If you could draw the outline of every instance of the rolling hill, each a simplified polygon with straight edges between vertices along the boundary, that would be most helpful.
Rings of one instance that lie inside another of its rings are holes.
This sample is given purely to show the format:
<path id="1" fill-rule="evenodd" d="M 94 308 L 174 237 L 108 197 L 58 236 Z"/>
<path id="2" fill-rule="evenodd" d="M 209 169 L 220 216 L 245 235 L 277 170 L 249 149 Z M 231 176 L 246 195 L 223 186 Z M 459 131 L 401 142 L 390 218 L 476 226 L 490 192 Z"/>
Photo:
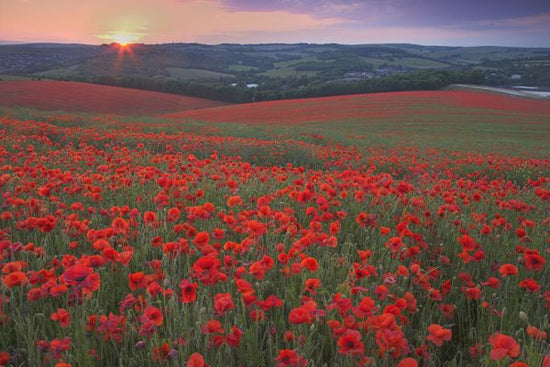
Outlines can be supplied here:
<path id="1" fill-rule="evenodd" d="M 150 44 L 132 44 L 124 47 L 114 43 L 99 46 L 52 44 L 0 45 L 0 80 L 20 76 L 31 78 L 76 81 L 166 92 L 237 103 L 348 94 L 411 90 L 435 90 L 455 83 L 500 86 L 524 85 L 545 89 L 550 87 L 550 48 L 484 47 L 449 47 L 406 44 L 375 44 L 353 45 L 331 44 L 229 44 L 209 45 L 193 43 Z"/>
<path id="2" fill-rule="evenodd" d="M 410 146 L 417 145 L 481 151 L 496 150 L 510 154 L 527 151 L 531 154 L 547 154 L 547 147 L 550 136 L 550 100 L 519 97 L 482 91 L 462 90 L 442 90 L 365 94 L 293 100 L 274 101 L 203 109 L 163 115 L 183 125 L 202 123 L 206 126 L 216 125 L 221 129 L 229 131 L 247 131 L 249 124 L 264 131 L 296 137 L 296 129 L 317 141 L 317 137 L 329 137 L 345 144 L 354 144 L 362 146 Z"/>
<path id="3" fill-rule="evenodd" d="M 448 90 L 446 91 L 419 91 L 363 94 L 315 98 L 262 102 L 227 106 L 167 114 L 163 116 L 185 120 L 197 120 L 211 122 L 234 122 L 250 124 L 278 124 L 285 125 L 338 122 L 345 121 L 371 121 L 394 119 L 404 121 L 420 119 L 424 116 L 437 116 L 445 114 L 445 118 L 452 120 L 461 115 L 482 116 L 498 116 L 503 119 L 510 117 L 536 118 L 546 115 L 546 121 L 550 112 L 550 100 L 535 100 L 485 92 L 460 90 Z"/>
<path id="4" fill-rule="evenodd" d="M 13 107 L 17 106 L 34 108 L 44 110 L 76 111 L 108 114 L 129 115 L 149 115 L 228 105 L 227 103 L 192 97 L 149 91 L 76 82 L 54 81 L 1 81 L 0 86 L 0 106 Z"/>

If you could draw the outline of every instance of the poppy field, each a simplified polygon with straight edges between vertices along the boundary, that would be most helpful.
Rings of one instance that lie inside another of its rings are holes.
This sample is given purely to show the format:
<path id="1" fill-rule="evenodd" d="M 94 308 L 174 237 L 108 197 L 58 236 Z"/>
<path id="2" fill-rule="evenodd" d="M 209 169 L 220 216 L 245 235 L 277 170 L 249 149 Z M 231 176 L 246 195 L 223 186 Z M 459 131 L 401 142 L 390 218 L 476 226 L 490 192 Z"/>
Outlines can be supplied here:
<path id="1" fill-rule="evenodd" d="M 0 81 L 0 106 L 16 106 L 37 108 L 42 110 L 59 111 L 76 111 L 106 114 L 131 115 L 135 116 L 159 113 L 180 112 L 186 110 L 222 106 L 227 103 L 200 98 L 134 89 L 75 82 L 43 80 L 43 81 L 25 80 L 27 81 Z"/>
<path id="2" fill-rule="evenodd" d="M 281 130 L 269 119 L 266 126 L 183 122 L 177 118 L 139 122 L 102 116 L 87 119 L 72 115 L 54 116 L 39 121 L 7 116 L 0 119 L 0 365 L 11 366 L 380 366 L 550 366 L 550 233 L 550 159 L 544 145 L 550 123 L 543 102 L 526 100 L 539 106 L 495 108 L 506 121 L 490 123 L 496 111 L 482 124 L 486 135 L 500 140 L 507 125 L 519 132 L 518 140 L 539 148 L 530 152 L 505 146 L 488 152 L 464 144 L 456 150 L 449 132 L 439 136 L 454 149 L 419 143 L 411 146 L 409 136 L 392 135 L 391 144 L 368 144 L 369 121 L 358 131 L 358 121 L 345 118 L 331 136 L 328 130 L 288 126 Z M 466 117 L 476 107 L 457 105 Z M 339 129 L 350 131 L 341 137 Z"/>
<path id="3" fill-rule="evenodd" d="M 361 94 L 314 98 L 283 100 L 233 105 L 191 110 L 165 114 L 166 117 L 214 122 L 235 122 L 251 124 L 303 125 L 309 123 L 338 120 L 351 121 L 359 118 L 384 119 L 395 117 L 401 118 L 412 113 L 419 115 L 428 112 L 433 115 L 443 108 L 455 108 L 454 112 L 464 115 L 487 117 L 496 116 L 510 120 L 513 124 L 518 122 L 508 118 L 513 116 L 521 118 L 550 115 L 550 104 L 549 100 L 520 98 L 506 95 L 480 91 L 458 90 L 441 91 L 415 91 L 380 93 Z M 531 123 L 541 122 L 533 119 Z"/>

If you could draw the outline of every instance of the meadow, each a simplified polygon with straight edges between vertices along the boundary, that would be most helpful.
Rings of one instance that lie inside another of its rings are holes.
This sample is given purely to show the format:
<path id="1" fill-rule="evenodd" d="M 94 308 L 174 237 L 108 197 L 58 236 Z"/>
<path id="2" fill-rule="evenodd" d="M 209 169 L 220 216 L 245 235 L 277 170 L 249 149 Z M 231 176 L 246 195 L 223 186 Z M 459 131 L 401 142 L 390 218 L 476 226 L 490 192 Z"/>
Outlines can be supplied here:
<path id="1" fill-rule="evenodd" d="M 68 112 L 2 107 L 0 115 L 0 365 L 13 366 L 383 366 L 550 366 L 550 270 L 550 211 L 550 103 L 546 100 L 523 99 L 479 92 L 444 91 L 363 95 L 216 107 L 178 112 L 151 109 L 141 117 Z"/>

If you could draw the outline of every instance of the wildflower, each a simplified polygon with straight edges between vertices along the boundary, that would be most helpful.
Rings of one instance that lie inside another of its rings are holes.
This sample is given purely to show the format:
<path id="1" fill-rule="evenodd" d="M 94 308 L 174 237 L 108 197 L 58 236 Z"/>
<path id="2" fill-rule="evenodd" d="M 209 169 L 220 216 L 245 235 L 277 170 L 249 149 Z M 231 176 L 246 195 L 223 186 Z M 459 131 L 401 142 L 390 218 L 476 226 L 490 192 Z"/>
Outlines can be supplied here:
<path id="1" fill-rule="evenodd" d="M 541 285 L 535 280 L 530 278 L 526 279 L 525 279 L 519 282 L 519 286 L 520 288 L 524 288 L 531 292 L 537 292 L 541 289 Z"/>
<path id="2" fill-rule="evenodd" d="M 67 268 L 61 276 L 61 279 L 66 285 L 71 286 L 83 291 L 85 293 L 90 293 L 99 289 L 100 285 L 100 281 L 99 274 L 93 272 L 93 268 L 81 264 L 77 264 Z"/>
<path id="3" fill-rule="evenodd" d="M 547 337 L 547 333 L 533 326 L 529 325 L 526 330 L 527 334 L 528 335 L 533 338 L 539 340 L 545 340 Z"/>
<path id="4" fill-rule="evenodd" d="M 199 353 L 193 353 L 190 357 L 187 363 L 186 367 L 205 367 L 209 366 L 205 363 L 203 356 Z"/>
<path id="5" fill-rule="evenodd" d="M 442 345 L 444 341 L 450 341 L 452 337 L 452 332 L 450 329 L 446 329 L 437 324 L 433 324 L 428 327 L 429 334 L 430 333 L 426 338 L 427 340 L 432 342 L 433 343 L 437 346 L 441 346 Z"/>
<path id="6" fill-rule="evenodd" d="M 303 367 L 307 366 L 308 362 L 306 359 L 301 356 L 294 350 L 284 349 L 280 349 L 278 355 L 275 360 L 277 362 L 276 367 Z"/>
<path id="7" fill-rule="evenodd" d="M 0 351 L 0 366 L 7 366 L 11 359 L 10 354 L 7 352 L 2 351 L 1 353 Z"/>
<path id="8" fill-rule="evenodd" d="M 490 358 L 496 361 L 501 360 L 507 356 L 511 358 L 515 358 L 519 356 L 520 352 L 520 348 L 519 344 L 515 340 L 515 339 L 507 335 L 497 332 L 489 337 L 489 342 L 493 348 L 490 353 Z"/>
<path id="9" fill-rule="evenodd" d="M 219 333 L 223 333 L 224 331 L 221 324 L 218 320 L 210 319 L 212 320 L 207 321 L 206 325 L 203 325 L 201 328 L 202 333 L 205 334 Z"/>
<path id="10" fill-rule="evenodd" d="M 408 357 L 403 359 L 395 366 L 398 367 L 418 367 L 418 363 L 415 359 Z"/>
<path id="11" fill-rule="evenodd" d="M 477 287 L 473 287 L 471 288 L 466 288 L 465 292 L 466 296 L 469 299 L 474 300 L 478 300 L 481 295 L 481 289 L 480 289 Z"/>
<path id="12" fill-rule="evenodd" d="M 26 285 L 28 280 L 27 275 L 23 272 L 19 271 L 15 271 L 8 274 L 3 277 L 3 281 L 5 285 L 9 288 L 10 288 L 22 285 Z"/>
<path id="13" fill-rule="evenodd" d="M 289 316 L 289 321 L 293 324 L 297 324 L 310 323 L 314 320 L 317 307 L 317 304 L 313 301 L 308 301 L 303 305 L 295 308 L 290 311 Z"/>
<path id="14" fill-rule="evenodd" d="M 364 212 L 360 212 L 357 216 L 355 220 L 358 225 L 363 228 L 370 228 L 368 227 L 374 228 L 378 226 L 378 222 L 376 216 L 373 214 L 368 214 Z"/>
<path id="15" fill-rule="evenodd" d="M 129 288 L 133 291 L 137 289 L 141 289 L 146 287 L 145 274 L 142 272 L 138 272 L 134 273 L 128 274 L 129 286 Z"/>
<path id="16" fill-rule="evenodd" d="M 150 211 L 146 211 L 143 216 L 146 225 L 147 224 L 152 224 L 156 222 L 157 220 L 157 216 L 155 212 Z"/>
<path id="17" fill-rule="evenodd" d="M 361 340 L 361 335 L 358 331 L 352 330 L 348 330 L 343 336 L 339 338 L 337 343 L 339 348 L 339 352 L 342 354 L 348 354 L 352 355 L 357 354 L 364 354 L 364 346 Z"/>
<path id="18" fill-rule="evenodd" d="M 531 252 L 527 253 L 524 253 L 524 263 L 527 270 L 536 271 L 541 271 L 543 270 L 546 263 L 546 262 L 545 258 L 541 256 L 538 252 Z"/>
<path id="19" fill-rule="evenodd" d="M 214 297 L 214 309 L 216 310 L 217 314 L 221 316 L 222 315 L 227 311 L 231 309 L 234 309 L 234 305 L 230 294 L 228 293 L 222 293 L 224 294 L 219 293 L 221 294 L 216 294 Z"/>
<path id="20" fill-rule="evenodd" d="M 163 324 L 163 320 L 164 318 L 162 312 L 157 307 L 151 306 L 149 306 L 144 310 L 142 318 L 142 322 L 146 322 L 149 321 L 156 325 L 156 326 L 160 326 Z"/>
<path id="21" fill-rule="evenodd" d="M 196 292 L 198 287 L 198 283 L 191 283 L 188 279 L 184 279 L 180 281 L 179 286 L 182 292 L 182 302 L 185 303 L 191 303 L 195 302 L 196 298 Z"/>
<path id="22" fill-rule="evenodd" d="M 499 272 L 503 277 L 508 276 L 513 276 L 518 274 L 518 270 L 517 267 L 511 264 L 504 264 L 499 268 Z"/>
<path id="23" fill-rule="evenodd" d="M 50 315 L 50 319 L 59 323 L 62 328 L 67 328 L 69 325 L 71 321 L 70 313 L 67 310 L 63 308 L 59 308 L 58 310 Z"/>
<path id="24" fill-rule="evenodd" d="M 301 265 L 307 269 L 311 272 L 315 272 L 318 270 L 319 266 L 319 265 L 316 259 L 312 257 L 307 257 L 301 261 Z"/>

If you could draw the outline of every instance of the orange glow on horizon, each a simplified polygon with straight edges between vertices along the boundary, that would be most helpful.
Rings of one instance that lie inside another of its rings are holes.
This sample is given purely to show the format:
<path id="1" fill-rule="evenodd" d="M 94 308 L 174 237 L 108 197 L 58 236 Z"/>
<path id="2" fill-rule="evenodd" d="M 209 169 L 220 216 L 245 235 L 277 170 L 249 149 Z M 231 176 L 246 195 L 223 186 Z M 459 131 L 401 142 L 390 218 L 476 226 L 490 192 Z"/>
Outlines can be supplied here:
<path id="1" fill-rule="evenodd" d="M 130 34 L 126 33 L 119 33 L 112 36 L 115 43 L 119 44 L 122 47 L 126 47 L 131 43 L 135 41 L 136 37 Z"/>

